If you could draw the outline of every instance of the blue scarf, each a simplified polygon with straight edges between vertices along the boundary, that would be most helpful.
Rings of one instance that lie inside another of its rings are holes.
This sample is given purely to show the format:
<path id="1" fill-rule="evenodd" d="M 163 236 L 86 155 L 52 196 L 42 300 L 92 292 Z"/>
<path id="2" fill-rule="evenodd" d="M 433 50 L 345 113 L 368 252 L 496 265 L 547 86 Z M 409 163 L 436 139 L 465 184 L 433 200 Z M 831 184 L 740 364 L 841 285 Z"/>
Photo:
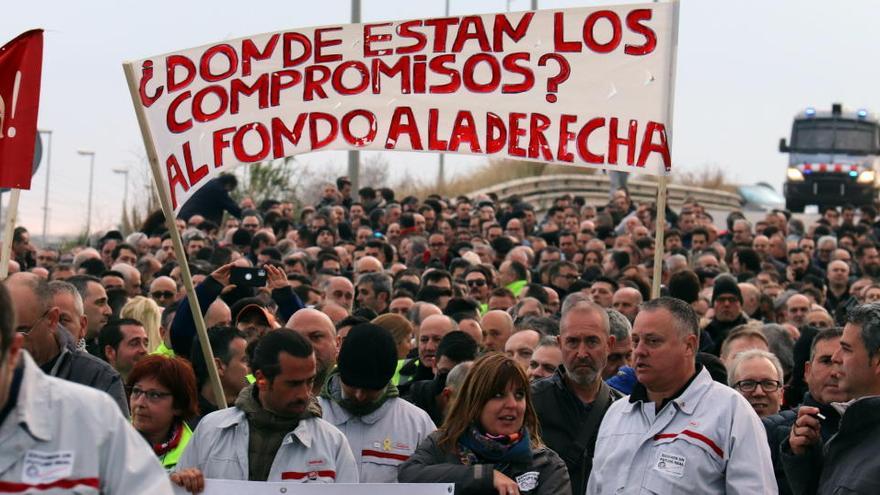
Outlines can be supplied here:
<path id="1" fill-rule="evenodd" d="M 458 442 L 461 448 L 463 463 L 468 464 L 475 464 L 481 461 L 495 463 L 530 462 L 532 457 L 529 433 L 524 427 L 518 434 L 495 436 L 484 433 L 476 426 L 472 426 L 461 435 Z"/>

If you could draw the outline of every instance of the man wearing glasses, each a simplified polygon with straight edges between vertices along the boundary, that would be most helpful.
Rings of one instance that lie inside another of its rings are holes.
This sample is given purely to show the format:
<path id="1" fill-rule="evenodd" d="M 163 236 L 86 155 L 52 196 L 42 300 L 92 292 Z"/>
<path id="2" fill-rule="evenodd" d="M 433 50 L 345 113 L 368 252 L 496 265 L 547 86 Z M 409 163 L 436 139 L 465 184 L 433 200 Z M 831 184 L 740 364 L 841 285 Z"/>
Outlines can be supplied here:
<path id="1" fill-rule="evenodd" d="M 43 308 L 36 304 L 37 314 L 11 297 L 7 287 L 16 286 L 16 291 L 22 292 L 22 281 L 10 280 L 0 287 L 0 440 L 3 446 L 0 450 L 0 487 L 20 493 L 51 492 L 127 493 L 135 489 L 141 493 L 171 494 L 171 486 L 165 473 L 149 446 L 118 411 L 110 397 L 93 389 L 47 376 L 27 351 L 36 332 L 44 331 L 47 320 L 58 320 L 57 307 L 42 313 Z"/>
<path id="2" fill-rule="evenodd" d="M 4 282 L 16 310 L 16 332 L 24 337 L 24 347 L 33 361 L 45 374 L 107 392 L 116 401 L 123 414 L 127 417 L 129 412 L 126 396 L 120 376 L 108 363 L 85 352 L 76 349 L 76 344 L 71 334 L 59 325 L 61 309 L 53 304 L 53 295 L 48 282 L 31 273 L 17 273 L 12 275 Z"/>
<path id="3" fill-rule="evenodd" d="M 468 288 L 468 295 L 480 303 L 480 313 L 485 314 L 488 310 L 488 301 L 491 293 L 494 287 L 492 283 L 492 276 L 488 269 L 482 266 L 472 266 L 465 271 L 465 282 Z"/>
<path id="4" fill-rule="evenodd" d="M 732 365 L 728 371 L 728 381 L 730 386 L 741 393 L 749 402 L 759 417 L 763 418 L 778 413 L 782 403 L 783 392 L 782 388 L 783 380 L 783 371 L 779 359 L 771 353 L 758 349 L 751 349 L 740 353 L 735 358 Z"/>
<path id="5" fill-rule="evenodd" d="M 177 298 L 178 290 L 176 282 L 171 278 L 167 276 L 160 276 L 153 280 L 150 286 L 150 296 L 160 307 L 165 308 L 174 303 Z"/>

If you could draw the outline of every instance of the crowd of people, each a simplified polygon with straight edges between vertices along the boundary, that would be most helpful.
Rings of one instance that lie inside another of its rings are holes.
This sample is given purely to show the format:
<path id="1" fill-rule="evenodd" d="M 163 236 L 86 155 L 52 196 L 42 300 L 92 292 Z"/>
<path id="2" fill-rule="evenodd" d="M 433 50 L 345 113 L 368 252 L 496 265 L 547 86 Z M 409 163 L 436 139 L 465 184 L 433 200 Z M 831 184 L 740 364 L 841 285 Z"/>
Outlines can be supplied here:
<path id="1" fill-rule="evenodd" d="M 222 174 L 198 191 L 182 208 L 175 224 L 185 250 L 177 254 L 161 211 L 151 216 L 136 233 L 104 232 L 90 244 L 63 250 L 32 244 L 26 227 L 15 228 L 9 277 L 0 285 L 0 490 L 82 490 L 105 493 L 170 493 L 172 483 L 198 494 L 210 479 L 341 483 L 454 483 L 456 494 L 751 493 L 877 493 L 880 481 L 871 441 L 880 435 L 880 218 L 872 207 L 826 208 L 811 226 L 781 210 L 753 223 L 736 210 L 719 223 L 695 200 L 667 210 L 663 246 L 655 245 L 656 205 L 634 202 L 625 187 L 613 191 L 607 204 L 587 204 L 583 198 L 561 194 L 544 214 L 518 197 L 397 198 L 390 188 L 353 190 L 347 177 L 325 185 L 317 204 L 297 206 L 283 198 L 233 201 L 236 177 Z M 200 307 L 220 386 L 215 388 L 193 316 L 193 306 Z M 663 250 L 661 296 L 651 295 L 654 254 Z M 180 273 L 184 262 L 192 275 L 198 305 L 190 302 Z"/>

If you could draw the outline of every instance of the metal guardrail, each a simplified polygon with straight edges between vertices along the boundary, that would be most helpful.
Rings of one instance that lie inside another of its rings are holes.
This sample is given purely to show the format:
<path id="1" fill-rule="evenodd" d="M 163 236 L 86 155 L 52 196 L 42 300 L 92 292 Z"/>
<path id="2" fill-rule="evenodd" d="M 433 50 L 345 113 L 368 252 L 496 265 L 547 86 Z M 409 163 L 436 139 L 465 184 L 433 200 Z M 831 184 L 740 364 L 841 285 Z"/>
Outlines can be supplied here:
<path id="1" fill-rule="evenodd" d="M 610 180 L 605 174 L 554 174 L 512 180 L 493 186 L 477 190 L 467 194 L 472 198 L 494 192 L 502 200 L 515 195 L 534 205 L 539 212 L 545 211 L 551 207 L 555 199 L 564 194 L 579 195 L 585 198 L 587 204 L 604 205 L 609 201 Z M 733 210 L 742 208 L 742 199 L 737 193 L 672 184 L 667 185 L 667 200 L 670 206 L 677 207 L 684 203 L 686 198 L 693 198 L 708 209 L 717 210 Z M 627 186 L 634 201 L 656 201 L 658 185 L 655 181 L 634 180 L 629 179 Z"/>

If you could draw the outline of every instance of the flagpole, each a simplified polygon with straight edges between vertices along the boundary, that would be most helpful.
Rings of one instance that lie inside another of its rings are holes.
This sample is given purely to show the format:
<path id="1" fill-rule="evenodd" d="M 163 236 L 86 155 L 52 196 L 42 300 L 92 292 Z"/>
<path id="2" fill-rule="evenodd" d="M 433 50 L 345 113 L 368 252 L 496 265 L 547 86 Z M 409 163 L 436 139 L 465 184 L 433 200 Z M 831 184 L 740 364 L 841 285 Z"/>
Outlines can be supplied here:
<path id="1" fill-rule="evenodd" d="M 3 231 L 2 250 L 0 254 L 0 280 L 4 280 L 8 277 L 9 263 L 11 257 L 14 229 L 16 221 L 18 205 L 21 189 L 12 189 L 9 202 L 6 213 L 6 223 Z"/>
<path id="2" fill-rule="evenodd" d="M 668 176 L 663 174 L 659 179 L 658 187 L 656 225 L 655 230 L 655 247 L 651 298 L 656 298 L 660 296 L 663 256 L 665 249 L 665 232 Z M 672 20 L 673 26 L 670 45 L 669 78 L 666 119 L 667 133 L 667 145 L 669 149 L 671 158 L 675 79 L 676 71 L 680 4 L 678 0 L 672 0 Z"/>
<path id="3" fill-rule="evenodd" d="M 179 231 L 177 230 L 174 211 L 172 207 L 169 192 L 164 184 L 157 155 L 148 122 L 139 98 L 139 90 L 135 69 L 131 63 L 124 63 L 123 66 L 150 165 L 169 233 L 171 238 L 190 306 L 212 387 L 216 406 L 220 409 L 226 408 L 227 404 L 208 337 L 206 326 L 194 288 L 191 274 Z"/>

